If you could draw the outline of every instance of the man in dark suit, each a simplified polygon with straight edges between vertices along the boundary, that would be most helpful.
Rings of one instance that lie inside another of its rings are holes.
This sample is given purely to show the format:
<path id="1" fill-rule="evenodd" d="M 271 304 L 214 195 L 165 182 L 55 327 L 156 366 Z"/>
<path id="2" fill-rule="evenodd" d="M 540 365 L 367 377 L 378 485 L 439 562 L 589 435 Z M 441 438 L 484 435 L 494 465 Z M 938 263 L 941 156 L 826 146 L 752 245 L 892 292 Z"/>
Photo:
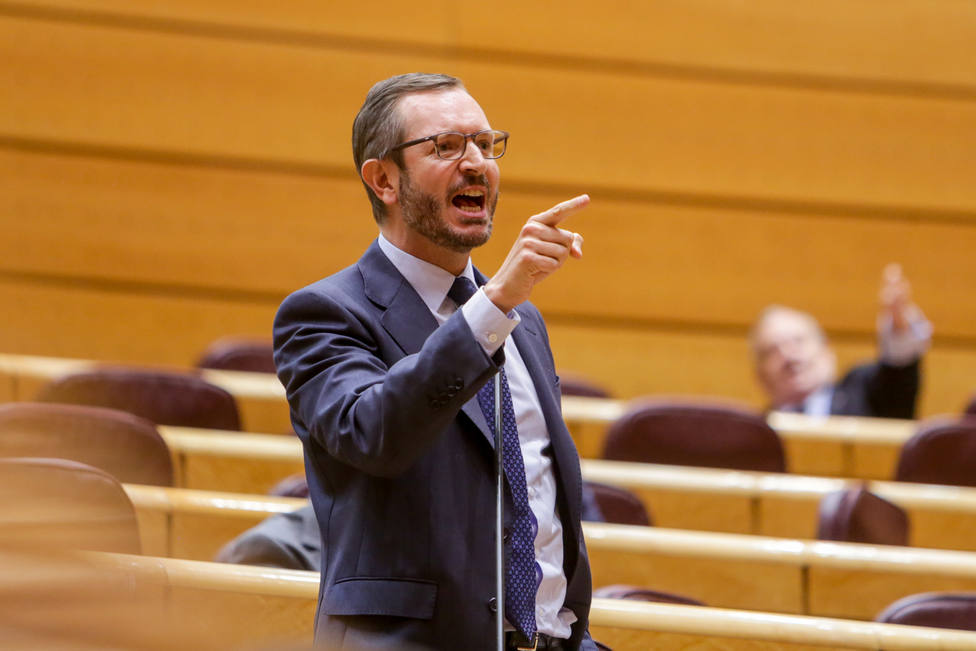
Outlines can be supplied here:
<path id="1" fill-rule="evenodd" d="M 220 562 L 310 571 L 319 571 L 321 567 L 321 539 L 319 529 L 312 506 L 308 505 L 290 512 L 280 513 L 269 517 L 241 534 L 223 546 L 216 556 L 215 561 Z"/>
<path id="2" fill-rule="evenodd" d="M 809 314 L 781 306 L 769 306 L 761 314 L 750 335 L 756 373 L 762 387 L 768 395 L 772 409 L 798 412 L 819 416 L 829 414 L 914 419 L 920 380 L 920 360 L 930 341 L 931 327 L 920 310 L 911 300 L 910 288 L 898 265 L 890 265 L 884 270 L 880 295 L 881 307 L 877 321 L 880 355 L 877 361 L 856 366 L 836 382 L 836 357 L 817 321 Z"/>
<path id="3" fill-rule="evenodd" d="M 351 648 L 491 649 L 495 638 L 494 518 L 493 375 L 502 371 L 503 431 L 514 443 L 505 447 L 505 613 L 508 648 L 595 648 L 586 631 L 592 584 L 580 526 L 581 478 L 577 453 L 561 417 L 559 385 L 543 319 L 528 300 L 533 287 L 572 257 L 581 257 L 582 237 L 559 227 L 560 221 L 589 204 L 585 194 L 528 218 L 503 265 L 489 279 L 472 267 L 469 252 L 489 239 L 498 192 L 498 159 L 506 149 L 508 133 L 493 130 L 481 108 L 456 78 L 416 73 L 387 79 L 372 87 L 353 125 L 353 155 L 381 233 L 357 264 L 294 293 L 281 306 L 274 325 L 275 363 L 287 392 L 294 428 L 303 441 L 310 494 L 323 539 L 322 580 L 316 624 L 316 640 Z"/>

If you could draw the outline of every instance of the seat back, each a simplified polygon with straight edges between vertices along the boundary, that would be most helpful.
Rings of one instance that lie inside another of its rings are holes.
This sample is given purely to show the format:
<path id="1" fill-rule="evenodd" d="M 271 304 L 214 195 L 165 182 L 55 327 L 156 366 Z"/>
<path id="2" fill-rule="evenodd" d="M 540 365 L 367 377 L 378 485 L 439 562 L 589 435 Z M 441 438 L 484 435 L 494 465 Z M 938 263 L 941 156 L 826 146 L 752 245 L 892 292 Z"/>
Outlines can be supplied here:
<path id="1" fill-rule="evenodd" d="M 603 458 L 614 460 L 775 472 L 785 472 L 786 466 L 782 444 L 779 437 L 758 412 L 738 407 L 711 404 L 661 401 L 651 401 L 636 404 L 610 426 L 604 444 Z"/>
<path id="2" fill-rule="evenodd" d="M 909 523 L 907 513 L 896 505 L 862 488 L 854 488 L 830 493 L 822 498 L 819 505 L 817 539 L 824 540 L 872 544 L 907 545 L 909 538 Z"/>
<path id="3" fill-rule="evenodd" d="M 273 359 L 273 346 L 270 340 L 240 337 L 224 337 L 215 341 L 206 349 L 197 363 L 198 368 L 268 373 L 276 373 L 276 368 Z"/>
<path id="4" fill-rule="evenodd" d="M 0 406 L 0 457 L 45 457 L 69 459 L 104 470 L 121 482 L 167 486 L 173 486 L 173 467 L 169 449 L 153 423 L 129 413 L 105 408 L 51 403 L 8 403 Z"/>
<path id="5" fill-rule="evenodd" d="M 976 419 L 966 419 L 957 420 L 932 420 L 921 423 L 915 434 L 904 443 L 899 455 L 895 478 L 899 481 L 967 486 L 976 486 Z"/>
<path id="6" fill-rule="evenodd" d="M 615 584 L 598 588 L 593 591 L 593 598 L 603 598 L 622 599 L 675 604 L 704 606 L 704 602 L 682 595 L 623 584 Z"/>
<path id="7" fill-rule="evenodd" d="M 976 394 L 974 394 L 969 401 L 964 409 L 964 414 L 968 416 L 976 416 Z"/>
<path id="8" fill-rule="evenodd" d="M 572 396 L 602 398 L 609 398 L 610 394 L 608 390 L 598 384 L 594 381 L 581 375 L 566 373 L 560 373 L 560 387 L 562 396 Z"/>
<path id="9" fill-rule="evenodd" d="M 37 397 L 37 401 L 97 406 L 126 411 L 147 419 L 156 424 L 230 430 L 240 430 L 240 419 L 236 402 L 231 394 L 193 374 L 138 368 L 104 367 L 68 375 L 54 380 L 43 387 Z"/>
<path id="10" fill-rule="evenodd" d="M 886 623 L 976 631 L 976 592 L 930 592 L 906 596 L 893 603 L 877 616 L 876 621 Z"/>
<path id="11" fill-rule="evenodd" d="M 7 458 L 0 461 L 0 545 L 38 550 L 78 549 L 139 554 L 141 549 L 135 510 L 119 481 L 104 471 L 71 460 L 36 458 Z"/>
<path id="12" fill-rule="evenodd" d="M 597 506 L 605 522 L 611 523 L 644 526 L 652 526 L 652 520 L 646 508 L 642 502 L 635 494 L 628 490 L 620 487 L 594 482 L 586 481 L 586 486 L 591 490 Z"/>
<path id="13" fill-rule="evenodd" d="M 279 481 L 268 491 L 268 495 L 280 497 L 290 497 L 305 498 L 309 497 L 309 491 L 307 479 L 304 473 L 299 473 L 288 476 Z"/>

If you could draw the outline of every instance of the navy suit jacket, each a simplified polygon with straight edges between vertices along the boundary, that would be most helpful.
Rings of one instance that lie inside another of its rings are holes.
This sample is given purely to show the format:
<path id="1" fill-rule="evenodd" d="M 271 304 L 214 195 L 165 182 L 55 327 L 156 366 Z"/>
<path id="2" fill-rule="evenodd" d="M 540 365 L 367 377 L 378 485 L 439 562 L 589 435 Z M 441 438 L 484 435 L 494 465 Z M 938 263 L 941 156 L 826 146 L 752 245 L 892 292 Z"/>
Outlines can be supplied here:
<path id="1" fill-rule="evenodd" d="M 832 415 L 843 415 L 911 419 L 915 417 L 916 404 L 920 383 L 920 360 L 904 366 L 892 366 L 879 361 L 855 366 L 835 385 L 830 410 Z"/>
<path id="2" fill-rule="evenodd" d="M 381 648 L 492 648 L 495 628 L 494 525 L 495 486 L 493 440 L 476 398 L 477 391 L 499 370 L 503 353 L 488 357 L 459 311 L 440 327 L 422 300 L 374 242 L 357 264 L 294 293 L 280 307 L 274 326 L 275 363 L 287 393 L 294 429 L 304 443 L 306 472 L 323 543 L 322 578 L 316 622 L 316 640 L 337 644 Z M 559 385 L 543 320 L 531 303 L 518 306 L 521 322 L 512 334 L 535 386 L 548 428 L 558 489 L 557 503 L 564 531 L 564 569 L 568 582 L 565 605 L 576 613 L 571 643 L 593 649 L 586 631 L 591 593 L 591 578 L 580 525 L 582 483 L 577 452 L 561 416 Z"/>

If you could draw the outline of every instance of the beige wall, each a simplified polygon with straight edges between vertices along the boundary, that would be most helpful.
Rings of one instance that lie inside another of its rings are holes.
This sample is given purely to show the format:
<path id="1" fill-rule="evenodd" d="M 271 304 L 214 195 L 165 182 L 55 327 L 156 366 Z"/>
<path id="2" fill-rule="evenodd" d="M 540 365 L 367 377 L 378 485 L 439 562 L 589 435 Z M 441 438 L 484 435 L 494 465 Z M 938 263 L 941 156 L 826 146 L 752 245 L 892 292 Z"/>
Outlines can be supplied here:
<path id="1" fill-rule="evenodd" d="M 182 1 L 134 4 L 120 0 L 52 0 L 0 4 L 0 305 L 0 349 L 12 352 L 189 364 L 210 341 L 223 334 L 268 334 L 275 307 L 288 292 L 355 261 L 376 231 L 348 152 L 351 120 L 372 82 L 411 69 L 460 74 L 496 126 L 514 133 L 503 164 L 503 192 L 495 238 L 475 259 L 486 272 L 496 268 L 524 217 L 578 192 L 590 192 L 594 204 L 570 224 L 586 236 L 585 256 L 539 287 L 534 299 L 547 317 L 559 368 L 594 376 L 622 398 L 647 393 L 723 394 L 760 404 L 744 343 L 748 325 L 763 305 L 776 300 L 819 315 L 846 363 L 871 355 L 878 278 L 886 261 L 901 261 L 937 331 L 926 369 L 922 414 L 957 411 L 976 386 L 976 183 L 976 6 L 958 1 L 824 2 L 802 7 L 774 2 L 586 2 L 494 3 L 485 18 L 449 1 L 421 0 L 401 15 L 363 11 L 362 3 Z"/>

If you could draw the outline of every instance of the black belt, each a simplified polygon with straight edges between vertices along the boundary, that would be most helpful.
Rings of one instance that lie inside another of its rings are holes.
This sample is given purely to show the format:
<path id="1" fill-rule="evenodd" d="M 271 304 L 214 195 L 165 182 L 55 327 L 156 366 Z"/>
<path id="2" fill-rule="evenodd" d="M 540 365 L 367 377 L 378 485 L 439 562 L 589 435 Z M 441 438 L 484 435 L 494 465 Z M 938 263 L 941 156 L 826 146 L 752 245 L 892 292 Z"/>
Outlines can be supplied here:
<path id="1" fill-rule="evenodd" d="M 556 638 L 545 634 L 536 634 L 535 640 L 529 640 L 527 644 L 524 636 L 513 631 L 506 632 L 506 641 L 505 648 L 512 651 L 519 650 L 561 650 L 570 648 L 567 645 L 568 640 L 560 638 Z"/>

